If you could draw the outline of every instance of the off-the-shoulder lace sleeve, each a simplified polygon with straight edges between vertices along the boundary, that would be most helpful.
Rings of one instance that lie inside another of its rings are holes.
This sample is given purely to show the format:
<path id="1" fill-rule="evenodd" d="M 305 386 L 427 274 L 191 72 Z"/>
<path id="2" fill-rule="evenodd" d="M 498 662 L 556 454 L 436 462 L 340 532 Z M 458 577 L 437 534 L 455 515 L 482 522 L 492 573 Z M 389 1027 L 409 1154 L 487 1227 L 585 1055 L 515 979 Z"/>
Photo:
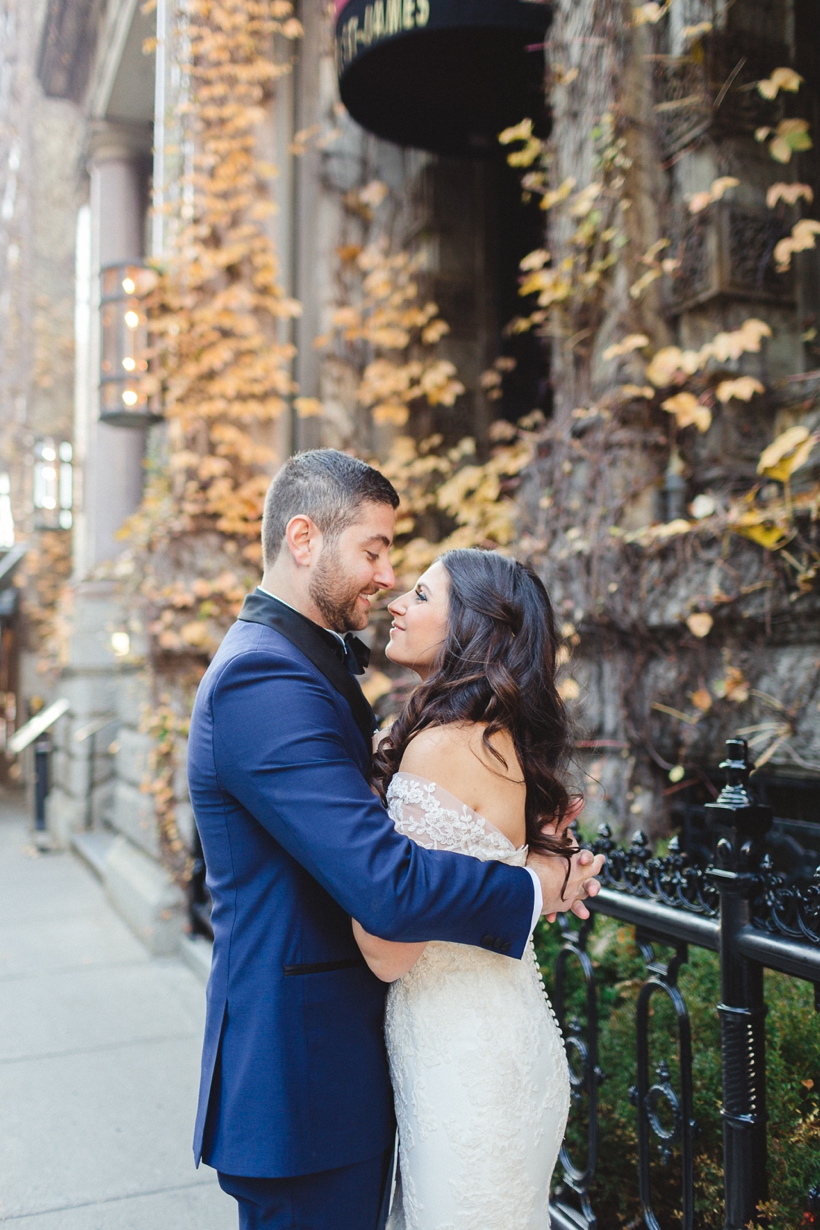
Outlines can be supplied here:
<path id="1" fill-rule="evenodd" d="M 443 850 L 471 855 L 483 860 L 498 859 L 509 861 L 516 856 L 526 856 L 526 847 L 518 852 L 507 837 L 475 811 L 433 782 L 412 774 L 398 772 L 391 780 L 387 793 L 388 810 L 397 830 L 425 848 Z"/>

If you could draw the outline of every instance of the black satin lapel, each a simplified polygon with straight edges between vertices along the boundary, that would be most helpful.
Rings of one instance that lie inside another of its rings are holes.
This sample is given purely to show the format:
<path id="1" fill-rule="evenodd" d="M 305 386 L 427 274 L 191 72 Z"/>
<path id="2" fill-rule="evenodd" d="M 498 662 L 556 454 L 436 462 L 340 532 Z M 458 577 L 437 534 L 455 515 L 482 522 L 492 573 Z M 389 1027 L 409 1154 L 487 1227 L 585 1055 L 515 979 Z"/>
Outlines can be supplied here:
<path id="1" fill-rule="evenodd" d="M 246 597 L 238 618 L 243 621 L 262 624 L 276 630 L 301 651 L 347 701 L 369 749 L 375 724 L 374 714 L 356 679 L 325 641 L 321 632 L 311 620 L 267 595 L 255 591 Z"/>

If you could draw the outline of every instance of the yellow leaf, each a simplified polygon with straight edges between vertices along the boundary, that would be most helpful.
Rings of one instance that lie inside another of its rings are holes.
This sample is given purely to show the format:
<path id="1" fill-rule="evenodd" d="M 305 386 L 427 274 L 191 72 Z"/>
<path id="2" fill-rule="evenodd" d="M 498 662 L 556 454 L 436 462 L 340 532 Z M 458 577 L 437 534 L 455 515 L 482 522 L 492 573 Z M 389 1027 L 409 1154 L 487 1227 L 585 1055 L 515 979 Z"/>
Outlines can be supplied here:
<path id="1" fill-rule="evenodd" d="M 180 633 L 183 641 L 187 644 L 197 647 L 202 647 L 209 643 L 211 638 L 206 624 L 201 621 L 193 621 L 186 624 L 181 628 Z"/>
<path id="2" fill-rule="evenodd" d="M 428 324 L 423 330 L 421 335 L 423 343 L 427 345 L 431 345 L 435 344 L 445 335 L 451 330 L 449 324 L 441 319 L 437 319 Z"/>
<path id="3" fill-rule="evenodd" d="M 647 336 L 643 334 L 630 334 L 625 337 L 622 342 L 611 345 L 604 351 L 602 356 L 605 361 L 628 354 L 635 350 L 643 347 L 649 344 L 649 340 Z"/>
<path id="4" fill-rule="evenodd" d="M 384 672 L 377 670 L 368 670 L 361 684 L 361 689 L 369 703 L 373 705 L 383 696 L 387 694 L 392 690 L 393 682 Z"/>
<path id="5" fill-rule="evenodd" d="M 813 219 L 802 219 L 793 226 L 791 235 L 778 242 L 775 247 L 774 254 L 779 272 L 783 272 L 788 268 L 792 254 L 801 251 L 816 248 L 815 235 L 820 234 L 820 223 Z"/>
<path id="6" fill-rule="evenodd" d="M 408 422 L 409 412 L 407 406 L 398 402 L 383 402 L 374 406 L 372 411 L 374 422 L 380 424 L 389 423 L 399 426 L 403 426 Z"/>
<path id="7" fill-rule="evenodd" d="M 697 612 L 690 615 L 686 621 L 687 626 L 694 636 L 700 638 L 705 638 L 709 633 L 713 625 L 713 617 L 707 612 Z"/>
<path id="8" fill-rule="evenodd" d="M 550 253 L 543 249 L 536 249 L 525 256 L 520 262 L 519 267 L 522 271 L 527 272 L 539 270 L 551 260 Z"/>
<path id="9" fill-rule="evenodd" d="M 563 182 L 558 189 L 552 190 L 547 192 L 542 199 L 540 206 L 543 210 L 547 210 L 566 199 L 570 194 L 576 185 L 576 181 L 575 177 L 568 177 Z"/>
<path id="10" fill-rule="evenodd" d="M 755 393 L 762 394 L 765 390 L 761 382 L 752 377 L 745 376 L 723 381 L 717 386 L 716 395 L 720 403 L 725 403 L 733 398 L 748 402 Z"/>
<path id="11" fill-rule="evenodd" d="M 670 245 L 670 241 L 667 237 L 662 237 L 650 246 L 644 254 L 639 258 L 642 263 L 647 264 L 651 266 L 657 263 L 657 258 L 660 252 Z"/>
<path id="12" fill-rule="evenodd" d="M 692 195 L 689 202 L 689 212 L 693 214 L 700 212 L 707 208 L 712 202 L 711 194 L 707 191 L 701 191 Z"/>
<path id="13" fill-rule="evenodd" d="M 757 473 L 782 482 L 787 481 L 791 475 L 807 461 L 818 437 L 810 434 L 805 426 L 799 425 L 788 429 L 777 437 L 775 441 L 764 450 L 759 459 Z"/>
<path id="14" fill-rule="evenodd" d="M 577 700 L 580 696 L 581 690 L 579 685 L 575 679 L 571 678 L 567 678 L 558 683 L 557 690 L 562 699 L 566 701 Z"/>
<path id="15" fill-rule="evenodd" d="M 776 137 L 770 144 L 769 149 L 771 154 L 774 159 L 782 164 L 786 164 L 791 160 L 792 150 L 787 141 L 781 137 Z"/>
<path id="16" fill-rule="evenodd" d="M 387 196 L 389 191 L 387 184 L 380 180 L 374 179 L 358 192 L 358 196 L 361 203 L 373 208 L 377 208 Z"/>
<path id="17" fill-rule="evenodd" d="M 662 404 L 662 408 L 675 416 L 679 427 L 683 428 L 694 424 L 701 433 L 706 432 L 711 424 L 711 413 L 707 407 L 701 404 L 695 396 L 688 392 L 682 392 L 665 400 Z"/>
<path id="18" fill-rule="evenodd" d="M 690 699 L 695 707 L 702 712 L 707 712 L 711 709 L 713 701 L 710 693 L 706 688 L 701 688 L 690 695 Z"/>
<path id="19" fill-rule="evenodd" d="M 683 518 L 677 518 L 671 521 L 652 528 L 651 533 L 653 538 L 661 540 L 688 533 L 693 528 L 691 523 L 687 520 Z"/>
<path id="20" fill-rule="evenodd" d="M 692 25 L 684 26 L 681 32 L 682 39 L 687 40 L 698 38 L 712 31 L 713 26 L 711 21 L 702 21 Z"/>
<path id="21" fill-rule="evenodd" d="M 789 532 L 761 510 L 749 510 L 731 521 L 731 527 L 733 531 L 757 543 L 767 550 L 774 550 L 780 547 L 790 537 Z"/>
<path id="22" fill-rule="evenodd" d="M 672 346 L 663 348 L 656 353 L 647 367 L 646 375 L 653 385 L 660 388 L 672 383 L 676 375 L 681 369 L 681 361 L 682 353 L 679 347 Z"/>
<path id="23" fill-rule="evenodd" d="M 677 783 L 683 779 L 685 772 L 684 766 L 679 764 L 674 766 L 669 772 L 668 776 L 670 781 Z"/>
<path id="24" fill-rule="evenodd" d="M 594 202 L 600 193 L 602 186 L 599 182 L 592 182 L 578 193 L 569 210 L 570 216 L 579 218 L 586 217 L 591 210 Z"/>
<path id="25" fill-rule="evenodd" d="M 645 273 L 630 286 L 629 290 L 630 296 L 634 299 L 640 299 L 644 293 L 652 283 L 662 275 L 661 268 L 654 268 L 649 270 Z"/>
<path id="26" fill-rule="evenodd" d="M 764 98 L 771 100 L 775 98 L 779 90 L 791 92 L 797 92 L 804 79 L 799 74 L 789 67 L 778 67 L 772 73 L 769 78 L 758 81 L 757 86 L 758 91 Z"/>
<path id="27" fill-rule="evenodd" d="M 533 122 L 531 118 L 525 118 L 517 125 L 507 128 L 500 133 L 498 137 L 499 143 L 506 145 L 518 140 L 527 141 L 532 137 Z"/>
<path id="28" fill-rule="evenodd" d="M 713 200 L 718 200 L 722 198 L 726 191 L 733 187 L 738 186 L 740 182 L 736 177 L 730 176 L 723 176 L 715 179 L 710 186 L 710 191 Z"/>
<path id="29" fill-rule="evenodd" d="M 311 397 L 298 397 L 294 399 L 294 406 L 300 418 L 316 417 L 322 415 L 323 411 L 323 405 L 319 399 Z"/>
<path id="30" fill-rule="evenodd" d="M 731 176 L 725 176 L 714 179 L 708 191 L 694 194 L 690 200 L 689 207 L 689 212 L 694 214 L 703 210 L 710 204 L 721 199 L 729 189 L 738 185 L 740 181 L 736 178 Z"/>
<path id="31" fill-rule="evenodd" d="M 779 182 L 771 185 L 767 192 L 766 200 L 768 208 L 774 208 L 779 201 L 783 200 L 786 204 L 793 205 L 802 198 L 811 203 L 813 199 L 813 191 L 809 185 L 798 182 L 788 183 Z"/>
<path id="32" fill-rule="evenodd" d="M 788 163 L 793 152 L 799 152 L 812 148 L 812 142 L 808 133 L 809 125 L 806 120 L 799 118 L 783 119 L 778 125 L 775 136 L 769 147 L 770 152 L 773 158 L 782 163 Z"/>
<path id="33" fill-rule="evenodd" d="M 667 4 L 662 5 L 653 0 L 638 7 L 633 7 L 633 26 L 640 26 L 648 23 L 656 24 L 664 14 L 668 6 Z"/>
<path id="34" fill-rule="evenodd" d="M 725 676 L 720 685 L 719 694 L 734 703 L 742 703 L 749 699 L 750 685 L 739 668 L 728 664 Z"/>

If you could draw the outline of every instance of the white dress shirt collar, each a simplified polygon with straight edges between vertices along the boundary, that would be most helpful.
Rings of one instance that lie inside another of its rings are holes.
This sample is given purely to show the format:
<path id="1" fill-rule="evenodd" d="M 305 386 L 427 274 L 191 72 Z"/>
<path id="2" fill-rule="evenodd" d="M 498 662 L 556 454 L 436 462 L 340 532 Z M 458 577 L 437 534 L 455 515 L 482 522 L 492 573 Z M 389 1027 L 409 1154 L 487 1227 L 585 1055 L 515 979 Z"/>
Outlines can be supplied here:
<path id="1" fill-rule="evenodd" d="M 292 610 L 297 610 L 289 603 L 268 591 L 260 585 L 257 587 L 258 591 L 273 599 Z M 343 635 L 333 629 L 324 628 L 322 629 L 329 632 L 336 637 L 341 643 L 346 650 L 346 644 Z M 303 614 L 297 611 L 296 613 Z"/>

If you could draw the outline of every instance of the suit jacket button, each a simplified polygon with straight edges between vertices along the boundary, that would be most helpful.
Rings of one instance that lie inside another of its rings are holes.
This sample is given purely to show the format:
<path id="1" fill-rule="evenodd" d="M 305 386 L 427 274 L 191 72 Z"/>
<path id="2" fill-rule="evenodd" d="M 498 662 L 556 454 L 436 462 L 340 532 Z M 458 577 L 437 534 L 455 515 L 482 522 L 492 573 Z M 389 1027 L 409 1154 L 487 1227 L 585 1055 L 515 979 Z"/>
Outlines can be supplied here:
<path id="1" fill-rule="evenodd" d="M 491 949 L 495 947 L 495 938 L 488 934 L 486 934 L 482 937 L 481 942 L 482 946 L 486 947 Z"/>

